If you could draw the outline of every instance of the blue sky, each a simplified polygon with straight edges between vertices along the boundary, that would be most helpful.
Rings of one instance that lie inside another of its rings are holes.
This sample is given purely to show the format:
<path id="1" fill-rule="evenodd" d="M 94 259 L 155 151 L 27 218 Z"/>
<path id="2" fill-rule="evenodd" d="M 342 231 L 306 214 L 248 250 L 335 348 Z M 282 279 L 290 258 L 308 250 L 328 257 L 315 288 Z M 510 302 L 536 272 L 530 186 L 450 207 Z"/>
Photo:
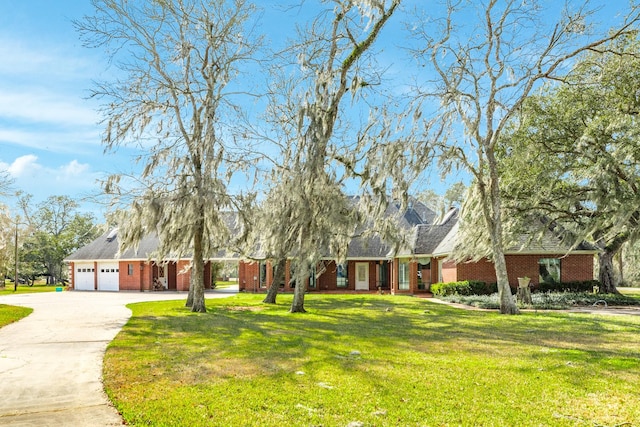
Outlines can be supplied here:
<path id="1" fill-rule="evenodd" d="M 103 212 L 101 207 L 90 202 L 90 198 L 98 194 L 100 189 L 97 180 L 112 172 L 131 169 L 131 159 L 124 150 L 114 154 L 103 154 L 100 137 L 102 129 L 96 109 L 99 102 L 87 99 L 93 80 L 105 80 L 108 67 L 102 51 L 83 48 L 71 21 L 93 12 L 90 0 L 66 0 L 62 1 L 42 0 L 0 0 L 0 170 L 7 170 L 14 179 L 16 189 L 32 194 L 35 202 L 41 202 L 51 195 L 67 195 L 82 202 L 83 210 L 93 211 L 99 220 Z M 610 14 L 627 2 L 623 0 L 610 1 L 603 11 Z M 433 178 L 426 185 L 441 193 L 446 189 L 446 185 Z M 393 49 L 386 49 L 383 62 L 393 63 Z M 269 24 L 282 35 L 282 21 Z M 402 70 L 406 63 L 394 63 L 391 72 Z M 15 199 L 0 201 L 12 206 Z M 410 0 L 409 3 L 420 4 L 421 0 Z M 264 6 L 274 3 L 257 1 Z M 461 179 L 453 176 L 450 182 Z M 391 25 L 403 25 L 395 22 Z"/>
<path id="2" fill-rule="evenodd" d="M 113 171 L 131 170 L 131 159 L 125 150 L 104 155 L 101 140 L 102 127 L 99 123 L 100 118 L 96 110 L 100 101 L 87 99 L 94 80 L 104 80 L 108 71 L 108 65 L 101 49 L 88 49 L 82 46 L 72 21 L 92 14 L 93 10 L 89 0 L 26 0 L 22 1 L 0 1 L 0 108 L 0 170 L 7 170 L 14 180 L 14 188 L 33 195 L 33 202 L 38 203 L 53 195 L 66 195 L 80 201 L 83 210 L 93 212 L 100 221 L 105 210 L 90 200 L 101 192 L 97 181 Z M 272 28 L 279 30 L 271 36 L 283 41 L 282 27 L 293 22 L 280 22 Z M 12 207 L 16 199 L 12 198 L 3 202 Z M 272 2 L 257 2 L 263 6 Z M 273 12 L 267 6 L 265 13 Z"/>
<path id="3" fill-rule="evenodd" d="M 81 198 L 99 191 L 96 181 L 105 171 L 112 170 L 111 163 L 123 160 L 103 156 L 100 141 L 100 128 L 97 124 L 99 118 L 95 110 L 96 103 L 86 99 L 92 80 L 100 77 L 107 68 L 99 51 L 92 51 L 82 47 L 71 22 L 92 11 L 88 0 L 67 0 L 60 2 L 46 0 L 0 1 L 0 106 L 0 169 L 9 171 L 15 182 L 15 188 L 34 195 L 34 202 L 42 201 L 51 195 L 68 195 L 75 198 Z M 13 201 L 8 199 L 7 204 L 12 205 Z M 88 204 L 84 209 L 93 209 Z"/>

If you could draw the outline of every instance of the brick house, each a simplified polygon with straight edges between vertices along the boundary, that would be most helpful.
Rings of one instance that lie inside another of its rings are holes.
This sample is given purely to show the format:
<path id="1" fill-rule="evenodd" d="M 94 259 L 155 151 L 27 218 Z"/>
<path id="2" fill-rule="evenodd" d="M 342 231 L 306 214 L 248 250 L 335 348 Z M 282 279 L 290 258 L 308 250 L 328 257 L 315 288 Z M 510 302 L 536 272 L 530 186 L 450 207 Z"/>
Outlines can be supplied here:
<path id="1" fill-rule="evenodd" d="M 594 257 L 597 252 L 592 246 L 584 243 L 572 248 L 562 242 L 560 238 L 550 230 L 534 242 L 521 235 L 521 243 L 504 251 L 509 280 L 512 287 L 517 287 L 519 277 L 529 277 L 532 287 L 544 282 L 562 282 L 585 281 L 594 280 Z M 448 282 L 470 280 L 482 281 L 488 283 L 493 283 L 497 281 L 493 263 L 487 259 L 474 262 L 464 262 L 456 263 L 448 259 L 455 247 L 458 225 L 456 221 L 449 232 L 433 251 L 433 259 L 437 266 L 436 273 L 432 278 L 435 282 Z"/>
<path id="2" fill-rule="evenodd" d="M 136 250 L 130 249 L 118 255 L 117 228 L 104 234 L 80 249 L 65 259 L 69 266 L 71 286 L 76 290 L 99 291 L 115 291 L 124 290 L 147 291 L 154 290 L 154 286 L 167 290 L 188 291 L 190 282 L 190 259 L 171 258 L 160 261 L 150 260 L 149 256 L 158 247 L 158 238 L 154 235 L 144 237 Z M 210 270 L 211 260 L 205 263 L 205 288 L 211 288 Z"/>
<path id="3" fill-rule="evenodd" d="M 364 242 L 360 239 L 353 239 L 349 247 L 346 262 L 340 266 L 332 259 L 323 260 L 316 270 L 318 274 L 307 283 L 308 291 L 372 291 L 381 290 L 396 294 L 416 294 L 429 292 L 431 283 L 471 280 L 493 283 L 497 281 L 493 264 L 487 258 L 476 262 L 457 263 L 449 259 L 455 246 L 458 229 L 458 209 L 451 209 L 442 220 L 436 222 L 436 214 L 417 201 L 401 217 L 402 226 L 413 228 L 413 241 L 411 246 L 392 255 L 390 246 L 376 238 Z M 594 275 L 594 256 L 596 251 L 587 245 L 581 245 L 571 250 L 549 231 L 540 242 L 526 242 L 526 249 L 511 248 L 505 252 L 508 274 L 511 286 L 516 288 L 519 277 L 529 277 L 533 286 L 545 281 L 567 282 L 592 280 Z M 239 260 L 239 289 L 251 292 L 264 291 L 273 279 L 273 267 L 269 261 L 249 261 Z M 283 290 L 291 292 L 296 284 L 290 282 L 291 276 L 287 262 L 284 281 L 280 285 Z"/>
<path id="4" fill-rule="evenodd" d="M 428 292 L 432 283 L 465 280 L 478 280 L 490 283 L 497 282 L 493 266 L 489 260 L 455 263 L 449 259 L 455 246 L 458 228 L 458 211 L 454 208 L 438 221 L 436 214 L 420 202 L 415 201 L 401 213 L 399 205 L 392 204 L 386 213 L 398 219 L 399 225 L 411 235 L 409 247 L 398 250 L 375 235 L 368 238 L 353 238 L 348 247 L 346 261 L 340 264 L 330 258 L 323 259 L 307 284 L 308 292 L 369 292 L 381 290 L 395 294 L 415 294 Z M 190 259 L 171 258 L 159 261 L 150 259 L 158 244 L 157 236 L 146 236 L 136 250 L 130 249 L 118 255 L 117 231 L 110 231 L 65 259 L 70 265 L 72 287 L 78 290 L 103 290 L 108 291 L 129 290 L 150 291 L 158 284 L 164 289 L 188 291 L 190 279 Z M 571 250 L 552 234 L 548 233 L 541 241 L 526 244 L 524 248 L 511 248 L 505 252 L 509 279 L 512 286 L 516 286 L 518 277 L 529 276 L 533 285 L 550 280 L 566 282 L 593 279 L 595 249 L 583 245 Z M 247 260 L 234 255 L 228 256 L 222 252 L 205 263 L 205 285 L 211 286 L 210 267 L 213 261 L 233 261 L 238 263 L 238 283 L 240 291 L 253 292 L 264 292 L 273 278 L 273 266 L 270 260 Z M 296 284 L 292 281 L 291 264 L 287 262 L 284 279 L 280 286 L 285 291 L 292 291 Z"/>

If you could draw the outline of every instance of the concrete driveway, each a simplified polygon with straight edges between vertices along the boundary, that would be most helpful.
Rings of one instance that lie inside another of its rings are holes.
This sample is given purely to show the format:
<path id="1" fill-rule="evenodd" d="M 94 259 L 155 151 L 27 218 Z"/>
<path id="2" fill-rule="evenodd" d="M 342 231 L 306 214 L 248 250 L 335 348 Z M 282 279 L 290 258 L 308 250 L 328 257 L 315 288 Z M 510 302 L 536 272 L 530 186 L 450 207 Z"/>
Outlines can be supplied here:
<path id="1" fill-rule="evenodd" d="M 74 291 L 0 296 L 0 304 L 26 306 L 35 309 L 33 313 L 20 321 L 0 329 L 0 425 L 21 426 L 111 426 L 122 425 L 122 419 L 110 404 L 103 390 L 102 379 L 102 362 L 106 347 L 131 316 L 131 311 L 124 305 L 134 302 L 175 299 L 186 299 L 186 293 L 161 292 L 157 293 L 125 292 L 115 293 Z M 207 292 L 206 298 L 226 297 L 234 292 Z"/>

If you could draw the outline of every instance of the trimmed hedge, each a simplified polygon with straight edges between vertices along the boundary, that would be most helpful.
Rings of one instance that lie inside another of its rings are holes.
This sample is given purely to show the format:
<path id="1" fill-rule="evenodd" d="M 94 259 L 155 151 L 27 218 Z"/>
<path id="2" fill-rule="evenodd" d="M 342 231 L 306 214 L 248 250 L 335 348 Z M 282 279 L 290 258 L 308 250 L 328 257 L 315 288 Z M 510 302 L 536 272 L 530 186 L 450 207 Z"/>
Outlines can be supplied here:
<path id="1" fill-rule="evenodd" d="M 575 293 L 584 292 L 593 292 L 594 286 L 599 286 L 602 284 L 597 280 L 590 280 L 588 281 L 581 281 L 554 283 L 541 283 L 537 285 L 533 288 L 535 292 L 571 292 Z"/>
<path id="2" fill-rule="evenodd" d="M 431 285 L 431 291 L 434 296 L 463 295 L 488 295 L 497 292 L 497 284 L 487 284 L 486 282 L 478 281 L 461 281 L 459 282 L 437 283 Z"/>
<path id="3" fill-rule="evenodd" d="M 461 281 L 457 282 L 437 283 L 431 285 L 431 291 L 434 296 L 442 296 L 459 295 L 463 296 L 478 295 L 490 295 L 498 292 L 497 283 L 488 283 L 480 281 Z M 600 286 L 600 282 L 596 280 L 582 281 L 560 283 L 542 283 L 531 286 L 532 292 L 536 293 L 561 292 L 570 292 L 574 293 L 587 292 L 592 292 L 594 286 Z M 517 287 L 511 287 L 512 293 L 515 293 Z"/>

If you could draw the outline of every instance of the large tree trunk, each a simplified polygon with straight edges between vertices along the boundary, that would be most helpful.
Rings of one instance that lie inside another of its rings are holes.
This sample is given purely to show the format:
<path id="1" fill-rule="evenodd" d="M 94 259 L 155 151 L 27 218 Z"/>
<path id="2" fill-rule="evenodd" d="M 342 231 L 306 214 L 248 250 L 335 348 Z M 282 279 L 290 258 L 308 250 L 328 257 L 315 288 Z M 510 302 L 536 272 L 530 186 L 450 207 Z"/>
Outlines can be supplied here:
<path id="1" fill-rule="evenodd" d="M 284 275 L 286 263 L 286 259 L 283 258 L 278 261 L 275 267 L 271 283 L 268 289 L 267 295 L 266 295 L 262 303 L 272 304 L 276 304 L 276 299 L 279 289 L 279 285 L 284 279 Z"/>
<path id="2" fill-rule="evenodd" d="M 509 284 L 505 258 L 502 250 L 494 250 L 494 262 L 498 288 L 498 292 L 500 304 L 500 314 L 519 314 L 519 310 L 517 306 Z"/>
<path id="3" fill-rule="evenodd" d="M 482 207 L 483 213 L 490 235 L 490 239 L 499 296 L 501 314 L 520 314 L 515 299 L 511 292 L 511 288 L 509 284 L 508 275 L 504 253 L 501 200 L 499 188 L 499 181 L 498 168 L 493 149 L 488 141 L 484 141 L 484 145 L 487 146 L 486 155 L 488 161 L 490 178 L 489 183 L 489 192 L 485 191 L 484 183 L 480 182 L 479 186 L 482 196 Z"/>
<path id="4" fill-rule="evenodd" d="M 190 308 L 193 306 L 194 294 L 193 278 L 193 274 L 192 274 L 186 303 L 185 302 L 185 306 Z"/>
<path id="5" fill-rule="evenodd" d="M 304 307 L 304 300 L 306 289 L 306 284 L 308 279 L 308 275 L 305 275 L 303 279 L 297 282 L 294 293 L 294 298 L 290 309 L 290 313 L 305 313 L 306 311 Z"/>
<path id="6" fill-rule="evenodd" d="M 193 293 L 193 299 L 191 307 L 191 312 L 196 312 L 205 313 L 206 311 L 204 292 L 204 276 L 203 243 L 203 237 L 204 225 L 202 220 L 199 220 L 194 234 L 194 242 L 192 268 L 190 286 L 190 294 Z"/>
<path id="7" fill-rule="evenodd" d="M 600 283 L 600 293 L 619 293 L 616 287 L 617 285 L 614 271 L 613 260 L 616 254 L 621 251 L 623 244 L 627 241 L 629 236 L 628 233 L 620 233 L 610 240 L 608 241 L 601 240 L 596 244 L 601 248 L 601 252 L 598 254 L 599 264 L 599 272 L 598 276 Z"/>
<path id="8" fill-rule="evenodd" d="M 606 249 L 598 254 L 599 266 L 600 293 L 619 293 L 616 287 L 613 260 L 615 253 L 614 253 Z"/>

